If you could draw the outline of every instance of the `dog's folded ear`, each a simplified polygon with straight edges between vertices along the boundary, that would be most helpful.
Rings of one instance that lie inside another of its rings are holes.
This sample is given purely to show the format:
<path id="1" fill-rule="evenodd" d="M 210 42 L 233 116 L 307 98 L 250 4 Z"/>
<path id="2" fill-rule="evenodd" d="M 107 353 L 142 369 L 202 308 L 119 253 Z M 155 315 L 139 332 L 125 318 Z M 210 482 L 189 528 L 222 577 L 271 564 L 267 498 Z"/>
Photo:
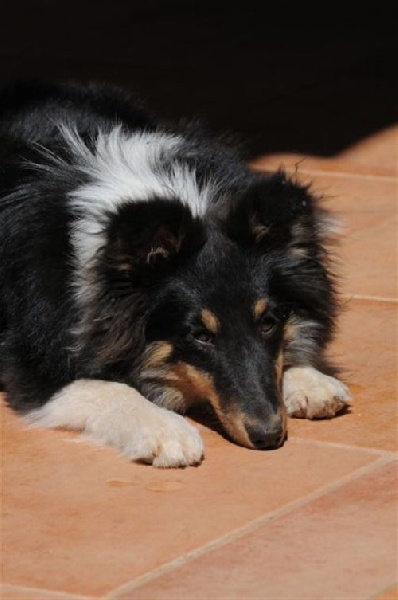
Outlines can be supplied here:
<path id="1" fill-rule="evenodd" d="M 171 268 L 178 262 L 200 249 L 205 240 L 205 229 L 201 219 L 193 216 L 189 208 L 179 201 L 160 198 L 156 198 L 143 202 L 127 203 L 121 206 L 116 214 L 111 216 L 108 228 L 108 237 L 106 246 L 104 250 L 104 258 L 108 272 L 117 272 L 119 278 L 123 275 L 128 278 L 141 275 L 154 273 Z"/>
<path id="2" fill-rule="evenodd" d="M 258 175 L 244 192 L 233 203 L 228 214 L 223 217 L 223 226 L 229 236 L 237 242 L 253 245 L 282 245 L 292 241 L 297 241 L 312 224 L 314 209 L 314 199 L 307 187 L 300 185 L 285 175 L 284 171 L 279 171 L 270 176 Z"/>

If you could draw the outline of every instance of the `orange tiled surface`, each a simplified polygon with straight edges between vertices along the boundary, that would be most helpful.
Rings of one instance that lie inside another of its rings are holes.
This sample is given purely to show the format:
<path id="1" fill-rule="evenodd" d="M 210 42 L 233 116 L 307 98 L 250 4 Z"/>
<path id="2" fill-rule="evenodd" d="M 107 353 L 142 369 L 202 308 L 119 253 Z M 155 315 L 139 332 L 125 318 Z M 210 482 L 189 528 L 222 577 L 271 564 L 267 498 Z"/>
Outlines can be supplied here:
<path id="1" fill-rule="evenodd" d="M 326 422 L 290 421 L 290 441 L 277 452 L 254 452 L 233 445 L 201 425 L 208 456 L 201 467 L 166 472 L 129 463 L 110 449 L 72 443 L 75 435 L 61 432 L 27 430 L 16 416 L 3 407 L 2 516 L 2 600 L 31 600 L 92 598 L 133 600 L 178 599 L 222 600 L 229 599 L 398 600 L 398 508 L 397 488 L 398 386 L 397 193 L 397 130 L 390 129 L 330 160 L 292 156 L 270 156 L 256 162 L 257 168 L 270 169 L 281 165 L 298 171 L 300 177 L 313 181 L 314 189 L 324 195 L 343 222 L 344 236 L 338 255 L 344 307 L 337 338 L 330 352 L 345 368 L 345 378 L 355 394 L 355 404 L 351 413 Z"/>

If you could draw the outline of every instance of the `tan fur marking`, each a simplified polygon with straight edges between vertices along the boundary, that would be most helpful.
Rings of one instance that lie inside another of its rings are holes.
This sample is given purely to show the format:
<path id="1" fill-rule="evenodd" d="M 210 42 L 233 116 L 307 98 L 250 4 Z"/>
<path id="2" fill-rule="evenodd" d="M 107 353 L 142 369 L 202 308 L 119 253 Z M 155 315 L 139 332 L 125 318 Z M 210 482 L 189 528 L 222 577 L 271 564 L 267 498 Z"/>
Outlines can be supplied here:
<path id="1" fill-rule="evenodd" d="M 214 387 L 214 384 L 210 376 L 190 365 L 185 363 L 181 363 L 172 369 L 175 377 L 174 384 L 181 392 L 184 398 L 187 403 L 187 407 L 199 400 L 208 400 L 211 404 L 224 428 L 236 441 L 247 447 L 252 447 L 245 428 L 245 417 L 233 407 L 228 410 L 228 414 L 222 409 L 219 397 Z"/>
<path id="2" fill-rule="evenodd" d="M 261 298 L 254 303 L 253 310 L 254 317 L 257 319 L 265 312 L 267 305 L 267 301 L 263 298 Z"/>
<path id="3" fill-rule="evenodd" d="M 164 363 L 171 354 L 173 349 L 172 345 L 167 342 L 156 342 L 147 351 L 147 355 L 143 365 L 144 368 L 147 369 L 160 366 Z"/>
<path id="4" fill-rule="evenodd" d="M 294 340 L 297 334 L 298 325 L 297 320 L 297 319 L 294 315 L 293 317 L 289 317 L 289 318 L 286 323 L 284 329 L 284 340 L 288 342 Z"/>
<path id="5" fill-rule="evenodd" d="M 209 310 L 207 309 L 203 309 L 201 313 L 201 319 L 204 326 L 209 331 L 214 334 L 218 333 L 219 329 L 219 324 L 218 320 L 214 314 Z"/>
<path id="6" fill-rule="evenodd" d="M 232 408 L 228 410 L 228 415 L 218 415 L 225 429 L 232 437 L 236 441 L 245 447 L 252 448 L 253 446 L 248 436 L 247 432 L 246 427 L 249 423 L 249 419 L 238 410 L 236 408 Z"/>
<path id="7" fill-rule="evenodd" d="M 279 353 L 276 363 L 275 369 L 276 371 L 276 376 L 277 388 L 280 393 L 282 389 L 283 376 L 284 360 L 284 354 L 282 349 Z"/>
<path id="8" fill-rule="evenodd" d="M 214 384 L 210 376 L 191 365 L 181 362 L 172 368 L 171 373 L 174 376 L 170 378 L 174 384 L 181 392 L 189 405 L 201 400 L 207 400 L 218 407 L 220 406 L 218 395 L 214 387 Z"/>

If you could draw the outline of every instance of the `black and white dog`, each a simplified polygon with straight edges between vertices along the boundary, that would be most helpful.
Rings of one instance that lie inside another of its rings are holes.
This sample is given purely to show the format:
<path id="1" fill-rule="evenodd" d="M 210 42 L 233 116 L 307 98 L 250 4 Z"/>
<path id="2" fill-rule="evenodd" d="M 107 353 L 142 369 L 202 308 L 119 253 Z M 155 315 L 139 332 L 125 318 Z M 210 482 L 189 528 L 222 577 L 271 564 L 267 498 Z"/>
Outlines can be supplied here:
<path id="1" fill-rule="evenodd" d="M 325 244 L 329 218 L 311 191 L 281 171 L 267 176 L 251 170 L 235 150 L 191 127 L 163 124 L 134 103 L 125 92 L 102 84 L 48 83 L 20 83 L 0 92 L 0 370 L 9 405 L 37 426 L 76 429 L 100 443 L 112 445 L 132 459 L 149 462 L 158 467 L 177 467 L 201 463 L 204 448 L 197 429 L 180 416 L 197 402 L 210 402 L 227 436 L 245 447 L 261 449 L 280 447 L 286 438 L 286 414 L 309 418 L 331 417 L 350 404 L 350 393 L 324 358 L 324 350 L 331 338 L 336 317 L 336 293 Z"/>

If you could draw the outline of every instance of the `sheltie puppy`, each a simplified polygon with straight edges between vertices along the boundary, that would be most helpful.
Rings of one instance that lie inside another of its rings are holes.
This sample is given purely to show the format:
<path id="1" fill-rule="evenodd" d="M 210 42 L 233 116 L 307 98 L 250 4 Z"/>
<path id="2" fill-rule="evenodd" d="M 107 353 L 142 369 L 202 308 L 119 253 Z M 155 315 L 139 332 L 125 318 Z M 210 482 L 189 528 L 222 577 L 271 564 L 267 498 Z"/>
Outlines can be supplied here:
<path id="1" fill-rule="evenodd" d="M 337 314 L 336 286 L 327 251 L 329 216 L 311 190 L 282 171 L 267 175 L 252 170 L 236 149 L 191 125 L 171 125 L 156 118 L 122 90 L 102 84 L 24 82 L 3 89 L 0 98 L 0 370 L 8 404 L 36 426 L 79 430 L 96 442 L 111 445 L 131 459 L 147 462 L 157 467 L 180 467 L 199 464 L 205 455 L 199 431 L 181 415 L 200 402 L 210 403 L 227 438 L 245 447 L 260 450 L 281 447 L 287 436 L 287 415 L 312 419 L 331 417 L 351 404 L 351 395 L 323 354 L 332 336 Z"/>

